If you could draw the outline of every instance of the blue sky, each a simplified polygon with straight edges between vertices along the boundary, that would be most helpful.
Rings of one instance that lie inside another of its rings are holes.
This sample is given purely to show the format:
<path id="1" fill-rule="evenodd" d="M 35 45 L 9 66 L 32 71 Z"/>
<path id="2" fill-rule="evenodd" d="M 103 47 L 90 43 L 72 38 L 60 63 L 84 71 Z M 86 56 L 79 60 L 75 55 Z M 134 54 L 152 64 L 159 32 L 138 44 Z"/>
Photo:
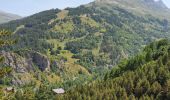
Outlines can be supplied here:
<path id="1" fill-rule="evenodd" d="M 0 10 L 3 11 L 11 13 L 17 14 L 21 16 L 27 16 L 41 11 L 48 10 L 54 8 L 58 8 L 63 9 L 67 7 L 74 7 L 78 6 L 82 4 L 86 4 L 93 1 L 94 0 L 0 0 Z"/>
<path id="2" fill-rule="evenodd" d="M 41 11 L 50 9 L 55 8 L 63 9 L 67 7 L 74 7 L 79 6 L 79 5 L 88 3 L 94 1 L 92 0 L 0 0 L 0 10 L 11 13 L 17 14 L 21 16 L 27 16 Z M 163 0 L 166 5 L 170 8 L 170 0 Z"/>
<path id="3" fill-rule="evenodd" d="M 170 0 L 163 0 L 163 1 L 170 9 Z"/>

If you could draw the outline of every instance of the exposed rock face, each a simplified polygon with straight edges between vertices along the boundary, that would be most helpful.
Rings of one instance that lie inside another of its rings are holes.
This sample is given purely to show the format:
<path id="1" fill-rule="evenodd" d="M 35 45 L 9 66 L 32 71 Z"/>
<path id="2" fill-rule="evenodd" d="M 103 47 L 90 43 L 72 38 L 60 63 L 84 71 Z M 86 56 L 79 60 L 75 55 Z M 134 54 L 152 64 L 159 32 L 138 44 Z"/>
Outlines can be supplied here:
<path id="1" fill-rule="evenodd" d="M 4 63 L 9 66 L 11 66 L 16 73 L 23 73 L 28 72 L 28 71 L 33 69 L 32 66 L 31 62 L 30 64 L 28 60 L 24 58 L 19 56 L 19 55 L 16 54 L 3 51 L 2 50 L 1 55 L 3 55 L 5 58 L 5 62 Z"/>
<path id="2" fill-rule="evenodd" d="M 33 63 L 37 65 L 41 71 L 48 71 L 50 68 L 50 62 L 47 57 L 38 53 L 32 53 L 32 59 Z"/>
<path id="3" fill-rule="evenodd" d="M 5 64 L 11 66 L 17 73 L 21 73 L 28 72 L 34 70 L 33 65 L 35 65 L 42 71 L 46 71 L 50 69 L 50 62 L 47 57 L 39 53 L 33 52 L 28 53 L 26 57 L 22 57 L 14 53 L 11 53 L 2 51 L 0 54 L 4 56 L 5 58 Z"/>
<path id="4" fill-rule="evenodd" d="M 13 53 L 2 51 L 1 53 L 0 51 L 0 55 L 4 56 L 5 59 L 4 64 L 9 66 L 12 67 L 13 70 L 10 76 L 12 79 L 11 83 L 14 85 L 21 85 L 28 84 L 34 79 L 32 74 L 30 73 L 32 72 L 36 72 L 36 70 L 35 66 L 39 68 L 39 70 L 43 71 L 47 71 L 50 70 L 50 62 L 47 57 L 39 53 L 33 52 L 29 52 L 23 57 L 15 53 Z"/>

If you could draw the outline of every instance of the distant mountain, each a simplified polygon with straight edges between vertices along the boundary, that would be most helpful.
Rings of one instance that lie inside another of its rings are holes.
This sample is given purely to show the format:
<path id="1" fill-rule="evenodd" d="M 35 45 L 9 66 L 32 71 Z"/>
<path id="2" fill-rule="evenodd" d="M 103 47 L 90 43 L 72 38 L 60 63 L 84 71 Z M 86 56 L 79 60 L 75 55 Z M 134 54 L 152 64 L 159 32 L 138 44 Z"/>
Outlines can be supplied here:
<path id="1" fill-rule="evenodd" d="M 170 18 L 170 11 L 167 7 L 163 2 L 162 0 L 97 0 L 93 3 L 90 4 L 94 4 L 95 3 L 96 5 L 107 6 L 105 5 L 117 6 L 132 12 L 134 13 L 134 12 L 141 15 L 151 15 L 157 17 L 166 18 Z"/>
<path id="2" fill-rule="evenodd" d="M 144 3 L 146 5 L 144 6 L 149 6 L 153 8 L 162 9 L 168 9 L 166 5 L 164 4 L 162 0 L 130 0 L 132 1 L 124 0 L 95 0 L 95 2 L 102 3 L 114 4 L 118 4 L 122 5 L 123 4 L 127 6 L 127 5 L 133 7 L 134 6 L 138 6 L 136 5 L 140 3 L 140 6 L 137 7 L 141 7 Z"/>
<path id="3" fill-rule="evenodd" d="M 0 24 L 3 23 L 4 23 L 14 20 L 22 18 L 21 17 L 21 16 L 16 15 L 14 14 L 8 13 L 1 11 L 0 12 Z"/>

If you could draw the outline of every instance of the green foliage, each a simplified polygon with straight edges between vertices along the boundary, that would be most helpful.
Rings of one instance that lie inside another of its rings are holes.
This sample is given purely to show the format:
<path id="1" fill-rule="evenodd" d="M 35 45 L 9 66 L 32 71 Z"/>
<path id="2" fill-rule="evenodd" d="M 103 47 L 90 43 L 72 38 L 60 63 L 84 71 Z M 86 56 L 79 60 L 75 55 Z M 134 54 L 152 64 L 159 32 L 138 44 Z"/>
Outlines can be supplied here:
<path id="1" fill-rule="evenodd" d="M 64 11 L 58 10 L 59 9 L 54 9 L 42 12 L 29 17 L 23 18 L 23 19 L 0 25 L 0 29 L 1 28 L 9 29 L 15 32 L 15 36 L 18 40 L 17 44 L 14 45 L 7 48 L 1 48 L 7 50 L 12 50 L 17 51 L 21 48 L 28 49 L 43 53 L 43 54 L 47 54 L 50 48 L 52 55 L 58 56 L 59 52 L 54 50 L 54 45 L 46 41 L 54 39 L 58 42 L 63 42 L 62 47 L 70 51 L 75 54 L 80 53 L 81 55 L 85 54 L 81 51 L 88 50 L 92 52 L 97 48 L 98 51 L 95 55 L 96 60 L 93 62 L 97 65 L 103 64 L 101 66 L 112 65 L 116 65 L 122 58 L 126 58 L 133 55 L 141 50 L 143 46 L 147 44 L 156 39 L 168 37 L 170 35 L 166 33 L 162 34 L 166 28 L 167 33 L 168 31 L 168 20 L 164 19 L 159 19 L 152 16 L 148 16 L 144 17 L 144 16 L 139 17 L 134 13 L 128 11 L 122 8 L 114 6 L 108 6 L 110 7 L 95 5 L 98 7 L 88 6 L 82 6 L 75 8 L 68 8 Z M 92 66 L 91 61 L 88 65 Z M 83 64 L 87 62 L 82 61 Z M 64 15 L 62 16 L 62 12 Z M 19 27 L 24 26 L 21 28 Z"/>
<path id="2" fill-rule="evenodd" d="M 48 80 L 47 76 L 52 72 L 58 75 L 62 80 L 60 84 L 68 90 L 68 94 L 56 97 L 62 99 L 93 99 L 91 100 L 100 99 L 98 100 L 106 99 L 110 100 L 115 99 L 122 100 L 130 98 L 131 99 L 142 99 L 169 98 L 169 91 L 164 89 L 169 87 L 169 69 L 170 64 L 169 60 L 170 56 L 169 51 L 169 43 L 167 39 L 152 43 L 145 48 L 143 52 L 133 57 L 132 56 L 139 52 L 144 46 L 153 41 L 162 38 L 170 38 L 168 19 L 162 19 L 151 16 L 138 16 L 137 14 L 117 6 L 105 5 L 96 5 L 92 3 L 86 6 L 82 6 L 75 8 L 67 8 L 63 16 L 60 15 L 63 11 L 56 9 L 48 10 L 19 20 L 0 25 L 0 29 L 11 29 L 15 34 L 11 37 L 5 36 L 5 38 L 0 36 L 0 46 L 0 50 L 14 51 L 24 57 L 25 57 L 24 52 L 30 50 L 38 52 L 48 56 L 51 61 L 51 72 L 43 73 L 36 69 L 36 72 L 40 72 L 41 80 L 36 79 L 36 85 L 42 83 L 38 90 L 33 91 L 33 85 L 27 88 L 23 86 L 23 92 L 20 98 L 20 92 L 16 92 L 16 99 L 44 99 L 55 98 L 55 95 L 51 93 L 52 87 L 57 88 L 58 84 L 53 86 L 51 83 L 47 84 Z M 95 81 L 89 85 L 81 86 L 84 83 L 94 80 L 101 79 L 102 76 L 105 80 Z M 11 69 L 5 68 L 0 72 L 3 76 L 11 71 Z M 18 42 L 10 47 L 9 45 L 13 43 L 5 40 L 11 40 L 17 38 Z M 118 65 L 108 72 L 104 78 L 103 74 L 114 65 Z M 0 34 L 7 34 L 10 32 L 3 31 L 5 32 L 0 32 Z M 129 58 L 130 60 L 119 60 Z M 0 61 L 4 60 L 0 56 Z M 72 87 L 76 87 L 73 90 Z"/>
<path id="3" fill-rule="evenodd" d="M 8 82 L 8 78 L 4 78 L 4 76 L 9 75 L 9 74 L 12 70 L 12 68 L 10 67 L 5 65 L 4 63 L 4 59 L 3 55 L 0 55 L 0 81 L 4 83 L 5 84 L 9 83 Z M 8 37 L 10 37 L 12 33 L 6 30 L 0 30 L 0 47 L 4 47 L 8 45 L 10 45 L 14 43 L 16 42 L 12 40 Z M 3 89 L 4 88 L 0 86 L 0 97 L 4 97 Z M 6 97 L 4 98 L 6 99 L 13 99 L 13 96 L 8 96 Z"/>
<path id="4" fill-rule="evenodd" d="M 1 47 L 9 45 L 13 44 L 17 41 L 12 40 L 11 36 L 12 34 L 12 32 L 5 30 L 0 30 L 0 47 Z"/>
<path id="5" fill-rule="evenodd" d="M 10 37 L 12 33 L 6 30 L 0 30 L 0 47 L 2 47 L 13 44 L 14 43 L 16 42 L 12 40 L 8 37 Z M 12 68 L 10 67 L 8 67 L 3 64 L 4 62 L 4 58 L 1 54 L 0 56 L 0 79 L 5 75 L 10 73 L 12 70 Z"/>
<path id="6" fill-rule="evenodd" d="M 22 19 L 21 20 L 13 21 L 10 22 L 5 24 L 0 25 L 0 29 L 7 29 L 11 30 L 15 33 L 13 37 L 14 38 L 18 40 L 18 42 L 14 45 L 7 48 L 1 48 L 4 50 L 19 50 L 19 48 L 24 48 L 34 50 L 40 52 L 46 53 L 47 51 L 47 49 L 52 48 L 51 44 L 48 43 L 44 41 L 45 36 L 46 37 L 49 37 L 46 32 L 45 30 L 50 29 L 52 26 L 48 24 L 50 20 L 56 17 L 56 13 L 60 11 L 61 10 L 56 9 L 52 9 L 52 10 L 45 11 Z M 25 26 L 22 28 L 16 29 L 21 26 Z"/>
<path id="7" fill-rule="evenodd" d="M 71 52 L 77 54 L 75 53 L 79 53 L 82 49 L 86 49 L 91 50 L 94 48 L 97 48 L 98 45 L 97 44 L 99 41 L 99 37 L 95 37 L 94 35 L 89 35 L 85 38 L 77 41 L 74 41 L 66 43 L 66 47 L 65 48 L 66 50 L 70 50 Z"/>
<path id="8" fill-rule="evenodd" d="M 84 98 L 84 96 L 91 99 L 93 98 L 98 99 L 100 98 L 105 99 L 111 99 L 115 98 L 121 100 L 126 100 L 131 99 L 129 100 L 141 99 L 141 100 L 145 99 L 149 100 L 158 99 L 169 99 L 169 89 L 170 72 L 168 63 L 170 58 L 168 57 L 169 53 L 168 51 L 170 47 L 169 41 L 165 40 L 160 40 L 160 41 L 152 43 L 144 49 L 144 51 L 138 55 L 126 61 L 121 62 L 116 68 L 113 68 L 111 72 L 106 74 L 105 76 L 105 80 L 97 81 L 94 82 L 88 85 L 79 86 L 69 91 L 65 94 L 63 96 L 55 97 L 57 98 L 64 99 L 71 98 L 73 99 Z M 157 59 L 154 59 L 154 55 L 156 55 L 163 51 L 163 55 L 161 55 L 157 56 Z M 151 59 L 148 60 L 148 51 L 149 53 L 153 53 L 155 54 L 149 56 Z M 153 46 L 154 45 L 158 48 L 154 48 Z M 161 60 L 163 64 L 158 64 L 160 63 Z"/>

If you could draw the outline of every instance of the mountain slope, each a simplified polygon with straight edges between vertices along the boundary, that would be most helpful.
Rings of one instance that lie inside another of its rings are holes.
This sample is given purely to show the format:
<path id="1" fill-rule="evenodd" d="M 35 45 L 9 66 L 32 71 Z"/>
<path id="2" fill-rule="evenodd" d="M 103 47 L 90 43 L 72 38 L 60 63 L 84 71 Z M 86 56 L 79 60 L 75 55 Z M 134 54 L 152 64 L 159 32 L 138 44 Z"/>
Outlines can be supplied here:
<path id="1" fill-rule="evenodd" d="M 140 15 L 151 15 L 155 17 L 166 18 L 170 19 L 168 18 L 170 18 L 170 13 L 169 15 L 170 11 L 169 10 L 163 2 L 162 0 L 154 1 L 156 0 L 96 0 L 96 2 L 91 4 L 94 4 L 103 6 L 105 4 L 112 6 L 115 5 L 113 6 L 117 6 L 132 12 L 135 13 L 139 14 Z"/>
<path id="2" fill-rule="evenodd" d="M 139 52 L 148 44 L 153 41 L 158 40 L 162 38 L 170 39 L 170 32 L 169 17 L 162 17 L 166 14 L 167 8 L 161 7 L 156 9 L 161 9 L 161 15 L 157 16 L 158 12 L 157 10 L 151 13 L 152 9 L 146 9 L 147 4 L 141 4 L 140 9 L 130 10 L 130 4 L 133 4 L 136 8 L 140 4 L 133 0 L 131 0 L 128 2 L 122 2 L 125 0 L 116 0 L 120 6 L 116 5 L 116 3 L 101 2 L 96 1 L 92 3 L 75 8 L 68 8 L 63 10 L 55 9 L 44 11 L 25 18 L 0 25 L 0 29 L 6 29 L 10 30 L 14 33 L 12 38 L 17 39 L 17 43 L 11 46 L 7 46 L 0 49 L 6 51 L 5 55 L 6 61 L 5 63 L 15 69 L 12 71 L 12 75 L 5 77 L 2 81 L 4 84 L 8 79 L 8 85 L 14 85 L 18 87 L 30 86 L 29 90 L 30 89 L 42 87 L 48 84 L 49 88 L 63 87 L 67 90 L 77 85 L 93 81 L 102 78 L 106 71 L 107 71 L 117 64 L 123 59 L 127 59 L 132 56 Z M 7 59 L 11 59 L 11 56 L 7 56 L 7 54 L 12 55 L 12 61 Z M 23 73 L 22 69 L 29 73 L 27 74 Z M 141 13 L 141 8 L 146 10 Z M 21 79 L 21 76 L 29 76 L 24 78 Z M 13 83 L 21 83 L 19 85 Z M 26 61 L 26 64 L 21 63 Z M 18 81 L 20 79 L 23 81 Z M 129 7 L 128 9 L 125 7 Z"/>
<path id="3" fill-rule="evenodd" d="M 3 12 L 4 11 L 0 11 L 0 24 L 8 22 L 14 20 L 22 18 L 21 17 L 17 15 Z"/>
<path id="4" fill-rule="evenodd" d="M 136 56 L 126 61 L 122 61 L 118 66 L 112 69 L 112 71 L 105 76 L 105 80 L 100 81 L 96 81 L 88 85 L 81 85 L 73 89 L 68 91 L 65 95 L 56 96 L 57 99 L 63 100 L 76 99 L 74 100 L 81 99 L 87 99 L 100 100 L 104 99 L 109 100 L 139 100 L 137 99 L 144 100 L 146 99 L 151 100 L 168 100 L 170 96 L 169 97 L 170 83 L 170 68 L 169 63 L 170 65 L 170 59 L 169 57 L 170 53 L 169 51 L 170 45 L 169 41 L 165 40 L 160 40 L 160 41 L 152 43 L 145 48 L 143 52 L 142 52 Z"/>
<path id="5" fill-rule="evenodd" d="M 87 70 L 82 72 L 88 72 L 92 74 L 96 73 L 98 69 L 102 70 L 109 68 L 117 64 L 120 60 L 131 56 L 138 52 L 147 44 L 152 41 L 162 38 L 169 38 L 169 24 L 168 19 L 163 19 L 158 17 L 152 16 L 141 16 L 134 12 L 124 9 L 124 7 L 120 7 L 113 5 L 109 5 L 101 2 L 99 3 L 93 2 L 93 3 L 75 8 L 68 8 L 64 10 L 60 10 L 56 9 L 45 11 L 20 20 L 10 22 L 6 24 L 1 24 L 0 28 L 4 28 L 12 30 L 15 34 L 16 38 L 18 38 L 18 43 L 11 47 L 5 48 L 8 51 L 23 52 L 29 50 L 34 52 L 35 51 L 47 56 L 51 62 L 51 66 L 53 71 L 59 70 L 55 62 L 60 62 L 65 64 L 58 64 L 63 66 L 58 66 L 63 69 L 63 73 L 67 72 L 66 76 L 75 77 L 74 70 L 77 69 L 77 73 L 82 71 L 80 70 L 84 67 Z M 137 6 L 137 2 L 132 1 L 128 3 L 134 4 L 134 6 Z M 122 0 L 116 0 L 118 1 L 123 5 Z M 68 73 L 72 73 L 72 75 L 67 75 Z M 19 48 L 23 48 L 22 50 Z"/>

